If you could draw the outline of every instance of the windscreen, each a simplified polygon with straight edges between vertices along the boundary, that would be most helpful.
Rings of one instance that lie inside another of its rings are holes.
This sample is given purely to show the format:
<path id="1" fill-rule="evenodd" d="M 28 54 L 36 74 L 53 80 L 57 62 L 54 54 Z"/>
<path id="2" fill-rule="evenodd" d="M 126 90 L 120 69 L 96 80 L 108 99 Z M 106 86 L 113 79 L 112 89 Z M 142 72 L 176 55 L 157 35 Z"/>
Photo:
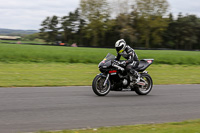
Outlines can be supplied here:
<path id="1" fill-rule="evenodd" d="M 108 62 L 106 61 L 112 60 L 112 62 L 115 58 L 115 56 L 109 53 L 108 53 L 106 57 L 105 57 L 103 61 Z"/>
<path id="2" fill-rule="evenodd" d="M 104 66 L 104 65 L 110 61 L 110 65 L 111 65 L 111 61 L 114 61 L 115 57 L 115 56 L 109 53 L 107 55 L 103 60 L 103 61 L 100 62 L 98 66 L 99 68 Z M 108 63 L 107 65 L 109 66 Z"/>

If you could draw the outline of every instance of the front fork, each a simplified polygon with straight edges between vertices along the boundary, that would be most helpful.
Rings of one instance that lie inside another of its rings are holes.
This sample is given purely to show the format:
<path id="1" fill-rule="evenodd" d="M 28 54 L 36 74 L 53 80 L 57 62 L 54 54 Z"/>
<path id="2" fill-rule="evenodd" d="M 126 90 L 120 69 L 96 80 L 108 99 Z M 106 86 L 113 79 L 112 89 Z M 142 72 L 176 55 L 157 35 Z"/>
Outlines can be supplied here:
<path id="1" fill-rule="evenodd" d="M 109 72 L 106 77 L 106 80 L 104 82 L 103 87 L 105 87 L 110 75 Z"/>

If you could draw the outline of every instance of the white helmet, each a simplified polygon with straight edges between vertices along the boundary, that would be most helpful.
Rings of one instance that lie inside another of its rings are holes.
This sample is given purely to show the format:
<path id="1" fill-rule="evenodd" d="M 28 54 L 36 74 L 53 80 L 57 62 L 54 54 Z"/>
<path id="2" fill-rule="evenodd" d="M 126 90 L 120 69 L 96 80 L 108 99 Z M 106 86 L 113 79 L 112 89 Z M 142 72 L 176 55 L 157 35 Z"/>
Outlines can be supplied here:
<path id="1" fill-rule="evenodd" d="M 120 39 L 122 40 L 118 40 L 115 44 L 116 51 L 119 53 L 122 53 L 124 51 L 126 47 L 126 43 L 124 39 Z"/>

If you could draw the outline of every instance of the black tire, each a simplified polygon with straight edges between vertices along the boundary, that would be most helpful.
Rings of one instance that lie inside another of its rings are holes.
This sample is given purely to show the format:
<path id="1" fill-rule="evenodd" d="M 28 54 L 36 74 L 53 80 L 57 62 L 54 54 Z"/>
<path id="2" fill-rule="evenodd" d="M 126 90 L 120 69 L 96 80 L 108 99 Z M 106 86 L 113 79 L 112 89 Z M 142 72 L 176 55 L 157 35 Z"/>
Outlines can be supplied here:
<path id="1" fill-rule="evenodd" d="M 151 92 L 149 91 L 151 91 L 153 86 L 153 82 L 151 76 L 150 75 L 146 73 L 142 73 L 141 75 L 141 79 L 142 77 L 146 82 L 147 84 L 145 86 L 137 85 L 135 88 L 135 92 L 139 95 L 147 95 L 147 94 Z"/>
<path id="2" fill-rule="evenodd" d="M 99 96 L 104 96 L 108 94 L 110 92 L 111 84 L 110 80 L 108 79 L 107 83 L 105 87 L 103 87 L 103 84 L 106 79 L 106 77 L 103 77 L 99 75 L 97 75 L 94 79 L 92 84 L 92 88 L 95 94 Z"/>

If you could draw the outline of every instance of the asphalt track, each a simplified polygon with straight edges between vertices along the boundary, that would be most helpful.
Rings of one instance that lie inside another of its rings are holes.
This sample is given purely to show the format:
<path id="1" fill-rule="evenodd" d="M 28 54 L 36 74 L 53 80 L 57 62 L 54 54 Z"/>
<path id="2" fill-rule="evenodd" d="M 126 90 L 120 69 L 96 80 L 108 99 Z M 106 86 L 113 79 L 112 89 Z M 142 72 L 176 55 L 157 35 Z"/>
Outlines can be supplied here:
<path id="1" fill-rule="evenodd" d="M 105 97 L 97 97 L 92 91 L 91 87 L 35 87 L 29 88 L 25 87 L 21 88 L 0 88 L 0 133 L 9 133 L 28 132 L 46 130 L 60 130 L 64 129 L 87 128 L 106 126 L 128 125 L 150 123 L 158 123 L 196 119 L 200 118 L 200 85 L 156 85 L 148 96 L 139 96 L 132 92 L 111 92 Z"/>

